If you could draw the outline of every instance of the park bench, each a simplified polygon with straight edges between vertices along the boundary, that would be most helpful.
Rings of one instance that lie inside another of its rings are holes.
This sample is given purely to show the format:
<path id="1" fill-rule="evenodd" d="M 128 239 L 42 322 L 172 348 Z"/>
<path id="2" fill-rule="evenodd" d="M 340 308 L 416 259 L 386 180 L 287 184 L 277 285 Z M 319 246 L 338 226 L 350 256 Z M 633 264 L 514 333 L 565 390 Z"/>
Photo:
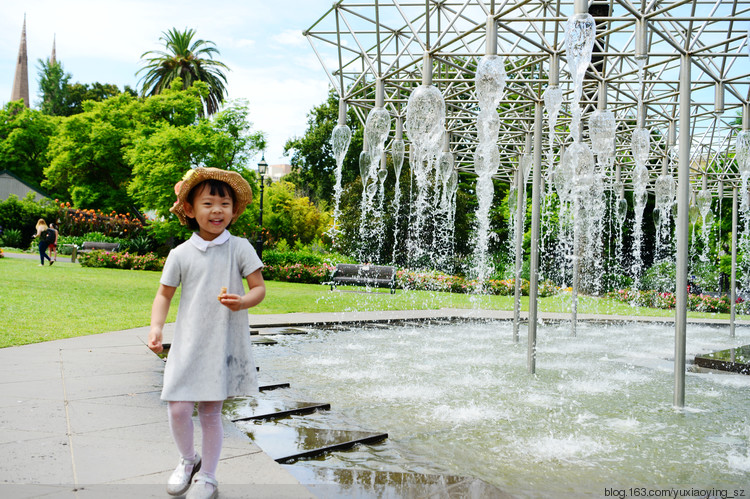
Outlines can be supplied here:
<path id="1" fill-rule="evenodd" d="M 80 247 L 76 245 L 72 245 L 73 247 L 71 257 L 71 262 L 75 262 L 77 258 L 78 253 L 88 253 L 95 250 L 113 251 L 117 251 L 119 248 L 119 243 L 93 242 L 86 241 L 82 243 Z"/>
<path id="2" fill-rule="evenodd" d="M 386 288 L 390 288 L 391 294 L 395 293 L 396 280 L 395 279 L 395 267 L 391 266 L 383 266 L 360 264 L 337 264 L 331 278 L 331 281 L 323 283 L 330 286 L 331 290 L 340 285 L 347 285 L 373 287 Z"/>

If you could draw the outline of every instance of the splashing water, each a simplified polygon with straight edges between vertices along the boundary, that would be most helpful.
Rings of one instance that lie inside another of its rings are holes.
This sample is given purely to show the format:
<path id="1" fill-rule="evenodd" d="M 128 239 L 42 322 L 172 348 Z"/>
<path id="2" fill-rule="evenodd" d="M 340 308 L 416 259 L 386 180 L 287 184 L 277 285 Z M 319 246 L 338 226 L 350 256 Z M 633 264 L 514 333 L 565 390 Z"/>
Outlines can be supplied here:
<path id="1" fill-rule="evenodd" d="M 610 167 L 613 159 L 614 151 L 614 143 L 616 127 L 615 115 L 611 111 L 598 109 L 594 111 L 589 119 L 589 133 L 591 140 L 591 144 L 592 152 L 597 155 L 598 164 L 603 167 Z"/>
<path id="2" fill-rule="evenodd" d="M 391 205 L 395 220 L 394 225 L 394 243 L 392 255 L 392 262 L 396 262 L 398 240 L 400 204 L 400 178 L 405 152 L 405 145 L 404 140 L 398 137 L 392 141 L 391 152 L 395 177 L 395 182 L 394 197 Z"/>
<path id="3" fill-rule="evenodd" d="M 429 199 L 429 176 L 433 169 L 435 161 L 439 153 L 443 140 L 445 117 L 445 101 L 442 94 L 438 88 L 430 85 L 419 85 L 410 95 L 407 103 L 405 127 L 411 142 L 410 166 L 417 184 L 417 196 L 413 206 L 414 221 L 408 242 L 410 268 L 414 268 L 424 264 L 424 258 L 426 254 L 424 240 L 424 227 L 430 206 Z"/>
<path id="4" fill-rule="evenodd" d="M 549 86 L 544 93 L 544 97 L 545 109 L 548 115 L 549 144 L 548 157 L 548 173 L 553 172 L 554 151 L 553 153 L 554 137 L 554 133 L 557 120 L 563 104 L 563 97 L 562 90 L 557 86 Z"/>
<path id="5" fill-rule="evenodd" d="M 697 199 L 697 206 L 703 221 L 701 233 L 703 241 L 703 250 L 700 256 L 700 261 L 707 262 L 709 259 L 709 247 L 710 243 L 709 238 L 711 229 L 713 222 L 713 214 L 711 209 L 712 199 L 712 193 L 706 189 L 702 189 L 698 194 Z"/>
<path id="6" fill-rule="evenodd" d="M 567 21 L 566 28 L 565 42 L 567 61 L 574 85 L 574 101 L 576 104 L 580 101 L 584 76 L 589 65 L 591 58 L 595 36 L 596 25 L 593 17 L 588 13 L 572 15 Z"/>
<path id="7" fill-rule="evenodd" d="M 454 172 L 454 155 L 449 151 L 443 151 L 438 158 L 436 172 L 436 197 L 437 197 L 435 217 L 435 233 L 433 257 L 433 264 L 435 268 L 449 273 L 453 270 L 451 258 L 453 251 L 452 231 L 450 226 L 453 195 L 452 185 L 449 185 Z"/>
<path id="8" fill-rule="evenodd" d="M 650 134 L 648 130 L 643 128 L 636 128 L 632 134 L 631 145 L 631 151 L 636 165 L 633 171 L 632 181 L 634 190 L 634 214 L 633 246 L 632 253 L 633 257 L 632 270 L 634 282 L 634 288 L 638 287 L 639 280 L 642 270 L 642 264 L 643 214 L 647 200 L 647 188 L 649 180 L 649 174 L 646 165 L 649 157 L 650 149 Z"/>
<path id="9" fill-rule="evenodd" d="M 750 178 L 750 130 L 743 130 L 737 134 L 735 146 L 735 159 L 741 177 L 740 200 L 740 211 L 743 221 L 743 227 L 739 242 L 739 246 L 744 254 L 750 254 L 750 198 L 748 194 L 748 181 Z M 745 290 L 750 289 L 750 259 L 744 259 L 742 264 L 741 281 L 742 288 Z"/>
<path id="10" fill-rule="evenodd" d="M 573 100 L 571 104 L 572 117 L 571 124 L 571 135 L 574 141 L 578 141 L 581 116 L 582 111 L 579 104 L 582 93 L 583 80 L 591 60 L 595 36 L 596 25 L 593 17 L 589 13 L 572 15 L 567 21 L 565 39 L 567 62 L 574 86 Z"/>
<path id="11" fill-rule="evenodd" d="M 343 162 L 349 147 L 351 139 L 351 129 L 345 124 L 338 125 L 332 130 L 331 143 L 336 163 L 334 193 L 334 209 L 333 213 L 334 217 L 333 224 L 330 231 L 330 235 L 334 246 L 337 238 L 340 232 L 339 226 L 340 212 L 340 200 L 342 192 L 342 174 Z"/>
<path id="12" fill-rule="evenodd" d="M 383 184 L 380 180 L 379 167 L 384 149 L 384 145 L 390 130 L 390 114 L 382 107 L 375 107 L 369 113 L 366 120 L 364 134 L 365 151 L 360 155 L 360 171 L 363 182 L 363 192 L 360 215 L 360 262 L 373 262 L 380 258 L 380 250 L 384 234 L 384 227 L 382 205 L 375 202 L 378 186 Z"/>
<path id="13" fill-rule="evenodd" d="M 490 232 L 489 213 L 494 195 L 494 188 L 492 177 L 499 170 L 500 154 L 497 146 L 500 124 L 497 108 L 504 92 L 506 75 L 503 58 L 496 55 L 484 55 L 478 64 L 475 79 L 475 86 L 480 109 L 477 119 L 478 142 L 474 157 L 474 168 L 478 176 L 477 185 L 478 206 L 476 211 L 474 265 L 480 293 L 492 271 L 492 267 L 489 256 L 489 246 Z"/>
<path id="14" fill-rule="evenodd" d="M 543 217 L 545 228 L 542 232 L 542 237 L 540 243 L 540 253 L 543 254 L 545 249 L 547 234 L 552 233 L 549 226 L 552 222 L 553 212 L 551 205 L 547 200 L 552 194 L 554 173 L 554 140 L 556 123 L 563 104 L 563 97 L 562 90 L 556 85 L 549 85 L 544 93 L 544 106 L 547 114 L 548 130 L 548 138 L 547 167 L 544 177 L 547 191 L 543 198 Z M 545 259 L 542 263 L 544 266 Z"/>
<path id="15" fill-rule="evenodd" d="M 658 216 L 655 216 L 657 225 L 656 252 L 655 256 L 657 260 L 661 258 L 663 240 L 668 242 L 669 238 L 672 216 L 672 208 L 675 202 L 676 190 L 676 184 L 673 176 L 664 174 L 658 177 L 655 184 L 656 204 L 655 213 L 658 209 Z"/>

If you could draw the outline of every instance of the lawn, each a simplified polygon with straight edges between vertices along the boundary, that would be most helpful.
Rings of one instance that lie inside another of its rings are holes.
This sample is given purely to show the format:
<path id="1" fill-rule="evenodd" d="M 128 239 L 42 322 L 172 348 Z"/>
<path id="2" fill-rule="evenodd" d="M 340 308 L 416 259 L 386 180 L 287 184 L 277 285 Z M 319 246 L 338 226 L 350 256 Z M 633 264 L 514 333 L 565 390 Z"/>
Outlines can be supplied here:
<path id="1" fill-rule="evenodd" d="M 159 272 L 88 268 L 62 261 L 52 266 L 39 267 L 36 259 L 0 258 L 0 348 L 4 347 L 146 326 L 150 321 L 150 309 L 160 278 Z M 297 312 L 330 312 L 376 310 L 436 309 L 444 307 L 513 310 L 513 299 L 505 296 L 479 297 L 461 294 L 414 291 L 410 292 L 397 291 L 394 296 L 386 292 L 364 293 L 330 292 L 327 286 L 268 281 L 266 301 L 249 312 L 253 314 L 277 314 Z M 632 308 L 624 304 L 582 295 L 579 301 L 578 313 L 591 313 L 672 317 L 674 312 L 668 310 Z M 539 311 L 568 313 L 571 296 L 562 294 L 540 300 Z M 727 314 L 689 313 L 689 317 L 729 318 Z M 179 289 L 167 320 L 174 321 L 179 297 Z M 523 297 L 522 310 L 528 310 L 528 299 Z"/>

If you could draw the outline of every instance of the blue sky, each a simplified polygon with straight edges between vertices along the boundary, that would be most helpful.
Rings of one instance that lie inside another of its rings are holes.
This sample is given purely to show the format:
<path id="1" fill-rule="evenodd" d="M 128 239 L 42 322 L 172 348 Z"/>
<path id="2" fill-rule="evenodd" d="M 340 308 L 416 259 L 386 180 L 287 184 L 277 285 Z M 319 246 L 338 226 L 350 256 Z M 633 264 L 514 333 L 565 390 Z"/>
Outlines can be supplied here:
<path id="1" fill-rule="evenodd" d="M 301 32 L 309 27 L 331 7 L 331 0 L 286 0 L 282 2 L 263 0 L 222 0 L 206 1 L 184 0 L 26 0 L 22 2 L 3 1 L 0 23 L 0 104 L 4 105 L 10 98 L 24 15 L 26 15 L 30 89 L 32 106 L 36 108 L 39 101 L 37 84 L 38 60 L 49 58 L 55 36 L 57 57 L 73 82 L 92 83 L 96 81 L 137 88 L 140 57 L 146 51 L 163 49 L 158 37 L 172 27 L 196 29 L 198 37 L 214 42 L 221 53 L 220 59 L 232 69 L 227 74 L 229 99 L 247 98 L 254 128 L 266 132 L 268 141 L 266 159 L 269 164 L 288 163 L 290 159 L 283 157 L 283 145 L 289 137 L 302 134 L 306 127 L 306 112 L 325 99 L 329 86 L 328 80 L 315 54 Z"/>

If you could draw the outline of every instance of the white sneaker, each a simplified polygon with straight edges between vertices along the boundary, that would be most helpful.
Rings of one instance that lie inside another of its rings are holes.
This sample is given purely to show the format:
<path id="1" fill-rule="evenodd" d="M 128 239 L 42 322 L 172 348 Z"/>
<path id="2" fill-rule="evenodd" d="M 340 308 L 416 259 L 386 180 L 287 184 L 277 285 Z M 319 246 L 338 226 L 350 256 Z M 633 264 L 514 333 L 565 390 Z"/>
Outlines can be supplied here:
<path id="1" fill-rule="evenodd" d="M 195 476 L 192 482 L 192 485 L 185 499 L 214 499 L 218 497 L 218 484 L 216 480 L 209 477 L 204 474 L 200 473 Z"/>
<path id="2" fill-rule="evenodd" d="M 190 486 L 193 476 L 200 470 L 201 464 L 201 460 L 200 455 L 196 453 L 195 458 L 191 461 L 185 459 L 181 457 L 178 465 L 169 478 L 167 484 L 167 491 L 169 495 L 178 496 L 184 494 Z"/>

